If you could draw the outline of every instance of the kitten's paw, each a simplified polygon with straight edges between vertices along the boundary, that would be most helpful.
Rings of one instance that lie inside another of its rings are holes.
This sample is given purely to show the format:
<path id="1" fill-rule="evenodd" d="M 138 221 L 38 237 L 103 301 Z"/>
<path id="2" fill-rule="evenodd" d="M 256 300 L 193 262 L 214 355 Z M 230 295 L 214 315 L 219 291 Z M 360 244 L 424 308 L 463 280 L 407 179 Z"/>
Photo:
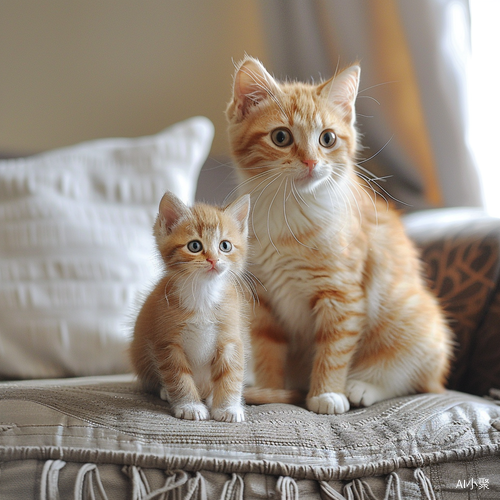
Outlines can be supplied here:
<path id="1" fill-rule="evenodd" d="M 208 420 L 210 416 L 207 408 L 201 403 L 186 403 L 177 405 L 173 408 L 174 414 L 176 418 L 200 421 L 201 420 Z"/>
<path id="2" fill-rule="evenodd" d="M 346 393 L 350 402 L 355 406 L 369 406 L 386 398 L 384 391 L 380 388 L 372 384 L 357 380 L 348 380 L 346 384 Z"/>
<path id="3" fill-rule="evenodd" d="M 228 408 L 212 408 L 212 416 L 215 420 L 227 422 L 243 422 L 245 419 L 243 406 L 239 405 L 234 405 Z"/>
<path id="4" fill-rule="evenodd" d="M 341 414 L 347 412 L 349 409 L 349 402 L 344 394 L 331 392 L 332 393 L 325 393 L 307 399 L 306 404 L 309 410 L 319 414 Z"/>

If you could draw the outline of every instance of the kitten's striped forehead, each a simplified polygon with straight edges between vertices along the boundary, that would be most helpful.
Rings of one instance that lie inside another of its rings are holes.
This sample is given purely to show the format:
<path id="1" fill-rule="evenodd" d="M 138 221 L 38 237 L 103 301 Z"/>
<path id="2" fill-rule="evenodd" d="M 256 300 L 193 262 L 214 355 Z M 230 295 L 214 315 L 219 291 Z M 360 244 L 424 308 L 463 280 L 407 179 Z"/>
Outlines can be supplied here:
<path id="1" fill-rule="evenodd" d="M 291 126 L 297 125 L 304 129 L 311 130 L 324 127 L 328 118 L 325 107 L 319 106 L 318 98 L 310 89 L 289 85 L 284 85 L 281 97 L 282 104 L 289 122 Z"/>
<path id="2" fill-rule="evenodd" d="M 222 219 L 222 214 L 211 207 L 203 205 L 198 205 L 192 208 L 192 213 L 193 217 L 192 224 L 193 229 L 200 237 L 204 237 L 217 239 L 221 237 L 223 231 L 224 223 Z"/>

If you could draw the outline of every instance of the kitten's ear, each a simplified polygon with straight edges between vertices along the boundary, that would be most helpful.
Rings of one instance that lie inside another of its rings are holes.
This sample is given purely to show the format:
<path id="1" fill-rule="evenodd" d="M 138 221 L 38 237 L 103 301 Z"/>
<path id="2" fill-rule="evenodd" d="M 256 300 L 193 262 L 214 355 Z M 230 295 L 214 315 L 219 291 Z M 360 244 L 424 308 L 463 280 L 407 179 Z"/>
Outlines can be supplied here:
<path id="1" fill-rule="evenodd" d="M 250 194 L 245 194 L 227 206 L 224 211 L 230 214 L 238 224 L 241 231 L 244 235 L 246 237 L 248 233 L 248 221 L 250 210 Z"/>
<path id="2" fill-rule="evenodd" d="M 345 70 L 341 73 L 319 86 L 319 91 L 320 95 L 330 101 L 334 105 L 336 110 L 342 114 L 345 121 L 352 125 L 354 124 L 356 116 L 355 113 L 355 102 L 358 91 L 360 76 L 360 66 L 354 65 Z"/>
<path id="3" fill-rule="evenodd" d="M 256 59 L 246 56 L 236 69 L 233 88 L 233 100 L 228 109 L 228 114 L 235 115 L 239 120 L 247 115 L 251 108 L 280 91 L 277 83 L 260 62 Z"/>
<path id="4" fill-rule="evenodd" d="M 158 221 L 160 231 L 163 232 L 168 233 L 175 224 L 184 216 L 190 213 L 190 209 L 175 195 L 168 190 L 163 196 L 160 202 L 159 208 Z"/>

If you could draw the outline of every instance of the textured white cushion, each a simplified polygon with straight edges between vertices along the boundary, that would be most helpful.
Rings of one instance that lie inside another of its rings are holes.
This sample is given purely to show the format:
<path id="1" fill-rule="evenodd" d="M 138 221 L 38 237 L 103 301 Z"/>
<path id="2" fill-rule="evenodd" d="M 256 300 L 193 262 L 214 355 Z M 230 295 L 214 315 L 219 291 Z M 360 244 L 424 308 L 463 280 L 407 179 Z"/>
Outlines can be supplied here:
<path id="1" fill-rule="evenodd" d="M 200 169 L 209 151 L 213 135 L 213 126 L 207 118 L 197 117 L 173 126 L 155 136 L 131 139 L 108 139 L 89 142 L 24 159 L 0 161 L 0 378 L 36 378 L 121 373 L 129 370 L 126 348 L 138 294 L 151 285 L 157 272 L 152 227 L 160 198 L 167 188 L 175 193 L 187 203 L 192 203 Z"/>

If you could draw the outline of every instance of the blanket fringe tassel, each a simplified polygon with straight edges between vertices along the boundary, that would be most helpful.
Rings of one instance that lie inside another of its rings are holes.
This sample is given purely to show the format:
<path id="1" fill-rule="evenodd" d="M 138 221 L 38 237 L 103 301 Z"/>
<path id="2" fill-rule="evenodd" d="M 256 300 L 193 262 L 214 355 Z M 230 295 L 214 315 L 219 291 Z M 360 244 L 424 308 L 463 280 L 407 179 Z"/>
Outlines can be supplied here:
<path id="1" fill-rule="evenodd" d="M 130 500 L 210 500 L 207 495 L 207 486 L 205 477 L 199 472 L 189 474 L 183 471 L 165 471 L 166 478 L 162 487 L 152 490 L 145 469 L 132 465 L 122 467 L 122 472 L 130 478 L 132 495 Z M 384 498 L 380 498 L 375 495 L 367 481 L 363 479 L 356 479 L 344 485 L 342 495 L 326 481 L 318 481 L 322 498 L 329 500 L 403 500 L 403 493 L 400 478 L 395 471 L 386 476 L 386 485 Z M 76 477 L 74 487 L 74 500 L 108 500 L 107 495 L 96 464 L 89 463 L 81 466 Z M 59 473 L 67 463 L 61 460 L 47 460 L 44 464 L 40 481 L 40 500 L 60 500 L 59 487 Z M 245 484 L 242 475 L 233 473 L 230 479 L 225 482 L 219 500 L 243 500 Z M 299 500 L 299 487 L 295 479 L 285 476 L 280 476 L 276 484 L 276 492 L 281 500 Z M 419 467 L 414 472 L 414 477 L 425 500 L 436 500 L 431 481 Z"/>

